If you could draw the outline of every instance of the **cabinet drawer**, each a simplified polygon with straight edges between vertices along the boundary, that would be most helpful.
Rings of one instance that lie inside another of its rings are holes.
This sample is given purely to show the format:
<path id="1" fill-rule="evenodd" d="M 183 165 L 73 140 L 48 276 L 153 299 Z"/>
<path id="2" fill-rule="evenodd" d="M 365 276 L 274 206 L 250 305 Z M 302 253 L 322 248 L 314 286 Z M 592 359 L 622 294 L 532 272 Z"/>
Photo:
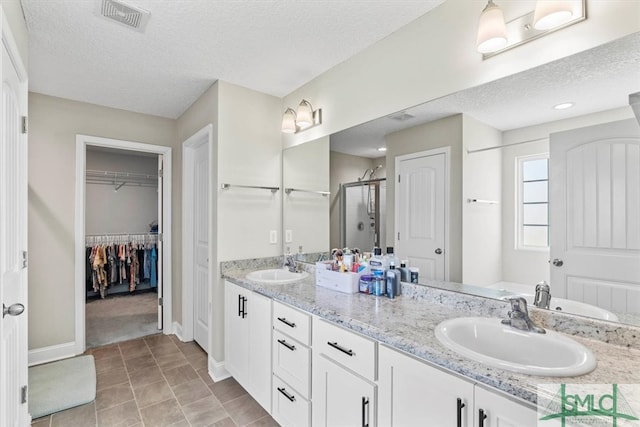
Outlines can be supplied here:
<path id="1" fill-rule="evenodd" d="M 273 342 L 272 346 L 273 350 L 273 373 L 286 382 L 303 395 L 303 397 L 308 398 L 310 391 L 310 352 L 309 348 L 290 338 L 277 330 L 273 330 Z"/>
<path id="2" fill-rule="evenodd" d="M 311 323 L 310 316 L 294 308 L 276 301 L 273 302 L 273 322 L 274 328 L 287 334 L 301 343 L 306 345 L 310 345 L 310 327 Z"/>
<path id="3" fill-rule="evenodd" d="M 314 351 L 324 354 L 331 359 L 352 370 L 370 381 L 376 381 L 376 342 L 355 333 L 333 325 L 320 319 L 314 319 L 314 338 L 313 343 Z"/>
<path id="4" fill-rule="evenodd" d="M 273 380 L 273 399 L 272 416 L 282 427 L 304 427 L 310 425 L 310 403 L 284 382 L 274 375 Z"/>

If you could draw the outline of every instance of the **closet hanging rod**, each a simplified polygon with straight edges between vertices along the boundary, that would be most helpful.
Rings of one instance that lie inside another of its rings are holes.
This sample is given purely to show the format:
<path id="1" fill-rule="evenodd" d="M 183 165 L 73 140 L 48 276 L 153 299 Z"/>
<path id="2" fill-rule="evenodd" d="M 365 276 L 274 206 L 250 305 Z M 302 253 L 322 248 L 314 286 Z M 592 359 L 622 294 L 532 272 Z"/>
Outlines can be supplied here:
<path id="1" fill-rule="evenodd" d="M 301 192 L 317 194 L 324 196 L 326 196 L 330 195 L 330 192 L 326 191 L 308 190 L 292 188 L 285 188 L 285 192 L 286 194 L 290 194 L 292 192 Z"/>
<path id="2" fill-rule="evenodd" d="M 498 203 L 500 202 L 491 200 L 473 199 L 469 198 L 468 200 L 467 198 L 467 203 L 471 203 L 488 204 L 500 204 Z"/>
<path id="3" fill-rule="evenodd" d="M 548 141 L 548 137 L 543 137 L 545 138 L 540 138 L 516 142 L 502 145 L 483 148 L 470 150 L 466 149 L 467 153 L 470 154 L 497 149 L 498 149 L 530 143 Z"/>
<path id="4" fill-rule="evenodd" d="M 281 187 L 260 186 L 244 185 L 240 185 L 224 183 L 220 185 L 223 190 L 225 190 L 233 187 L 237 188 L 258 189 L 270 190 L 273 193 L 277 192 L 280 188 Z"/>
<path id="5" fill-rule="evenodd" d="M 99 170 L 86 170 L 86 176 L 94 178 L 124 178 L 146 180 L 157 180 L 158 176 L 153 174 L 146 174 L 130 172 L 126 172 Z"/>

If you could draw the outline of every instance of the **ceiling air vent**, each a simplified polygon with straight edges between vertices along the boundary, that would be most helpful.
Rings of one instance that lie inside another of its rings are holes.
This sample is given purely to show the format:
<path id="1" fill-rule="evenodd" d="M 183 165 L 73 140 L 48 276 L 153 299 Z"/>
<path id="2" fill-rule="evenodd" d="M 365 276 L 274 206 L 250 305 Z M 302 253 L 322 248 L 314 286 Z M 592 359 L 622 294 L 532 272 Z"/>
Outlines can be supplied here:
<path id="1" fill-rule="evenodd" d="M 146 10 L 132 6 L 116 0 L 99 0 L 99 15 L 110 20 L 115 21 L 127 27 L 135 30 L 139 32 L 143 32 L 150 16 L 150 12 Z"/>
<path id="2" fill-rule="evenodd" d="M 395 113 L 388 116 L 386 116 L 390 119 L 402 122 L 403 121 L 409 120 L 416 117 L 404 111 L 400 111 L 402 112 Z"/>

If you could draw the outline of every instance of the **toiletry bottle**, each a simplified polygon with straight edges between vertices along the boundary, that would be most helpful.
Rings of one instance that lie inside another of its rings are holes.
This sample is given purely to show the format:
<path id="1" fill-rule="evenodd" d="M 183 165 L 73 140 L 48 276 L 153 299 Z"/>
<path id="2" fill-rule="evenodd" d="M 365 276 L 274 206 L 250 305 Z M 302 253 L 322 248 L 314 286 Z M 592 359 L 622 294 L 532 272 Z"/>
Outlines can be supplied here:
<path id="1" fill-rule="evenodd" d="M 371 274 L 375 277 L 382 279 L 382 286 L 384 286 L 385 278 L 385 270 L 384 259 L 382 255 L 382 250 L 378 247 L 374 247 L 374 254 L 369 261 L 369 265 L 371 270 Z M 384 289 L 380 289 L 380 295 L 384 295 L 387 291 Z"/>
<path id="2" fill-rule="evenodd" d="M 408 261 L 406 260 L 402 260 L 400 266 L 399 270 L 401 275 L 401 281 L 404 282 L 410 282 L 410 272 L 408 267 L 407 266 Z"/>
<path id="3" fill-rule="evenodd" d="M 395 269 L 395 262 L 391 261 L 389 268 L 386 272 L 386 292 L 388 297 L 392 299 L 400 294 L 400 271 Z"/>
<path id="4" fill-rule="evenodd" d="M 390 246 L 386 248 L 387 251 L 385 257 L 386 263 L 386 267 L 387 269 L 390 265 L 392 261 L 396 267 L 400 265 L 400 260 L 395 256 L 393 247 Z"/>

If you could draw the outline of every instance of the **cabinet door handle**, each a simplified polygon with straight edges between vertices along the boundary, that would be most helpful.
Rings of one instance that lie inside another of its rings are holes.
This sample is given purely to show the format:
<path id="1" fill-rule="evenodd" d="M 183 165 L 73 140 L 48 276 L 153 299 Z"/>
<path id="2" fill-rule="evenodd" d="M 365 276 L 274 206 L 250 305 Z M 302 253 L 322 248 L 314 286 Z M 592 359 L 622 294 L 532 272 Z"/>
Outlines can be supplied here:
<path id="1" fill-rule="evenodd" d="M 247 308 L 246 304 L 247 302 L 247 298 L 243 296 L 242 299 L 242 318 L 245 318 L 247 315 Z"/>
<path id="2" fill-rule="evenodd" d="M 338 344 L 337 342 L 327 342 L 328 345 L 348 355 L 349 356 L 354 356 L 354 352 L 350 349 L 346 349 Z"/>
<path id="3" fill-rule="evenodd" d="M 287 320 L 287 319 L 283 317 L 279 317 L 276 319 L 283 323 L 292 328 L 295 328 L 296 326 L 296 324 Z"/>
<path id="4" fill-rule="evenodd" d="M 484 420 L 488 417 L 483 409 L 479 409 L 478 413 L 479 413 L 478 427 L 484 427 Z"/>
<path id="5" fill-rule="evenodd" d="M 369 399 L 365 397 L 362 397 L 362 427 L 367 427 L 369 426 L 368 417 L 369 419 L 368 412 Z"/>
<path id="6" fill-rule="evenodd" d="M 295 351 L 296 349 L 295 345 L 292 345 L 286 342 L 286 340 L 282 339 L 278 339 L 277 341 L 281 344 L 287 348 L 292 351 Z"/>
<path id="7" fill-rule="evenodd" d="M 295 402 L 295 396 L 294 396 L 290 394 L 283 388 L 278 387 L 277 390 L 282 394 L 291 402 Z"/>
<path id="8" fill-rule="evenodd" d="M 242 317 L 243 312 L 242 305 L 242 295 L 238 294 L 238 316 L 241 317 Z"/>
<path id="9" fill-rule="evenodd" d="M 462 409 L 466 406 L 463 402 L 461 398 L 457 398 L 457 427 L 462 427 Z"/>

